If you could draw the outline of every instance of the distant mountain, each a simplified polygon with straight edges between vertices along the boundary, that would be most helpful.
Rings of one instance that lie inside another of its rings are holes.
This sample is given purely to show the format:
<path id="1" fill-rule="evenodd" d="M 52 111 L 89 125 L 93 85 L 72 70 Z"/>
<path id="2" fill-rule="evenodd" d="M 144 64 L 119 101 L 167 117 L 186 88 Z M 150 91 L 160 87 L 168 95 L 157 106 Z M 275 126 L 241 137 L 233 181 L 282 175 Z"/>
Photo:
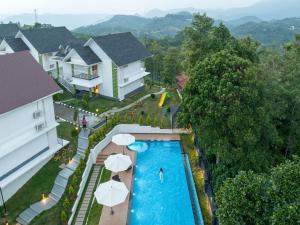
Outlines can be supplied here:
<path id="1" fill-rule="evenodd" d="M 236 19 L 224 21 L 224 24 L 229 27 L 234 27 L 242 25 L 246 23 L 253 22 L 257 23 L 263 21 L 259 18 L 254 16 L 247 16 L 243 17 Z"/>
<path id="2" fill-rule="evenodd" d="M 99 14 L 42 14 L 38 15 L 38 22 L 41 23 L 50 24 L 54 26 L 65 26 L 70 29 L 73 29 L 80 26 L 84 26 L 92 24 L 101 22 L 110 17 L 109 15 Z M 20 22 L 23 26 L 23 24 L 27 24 L 31 25 L 34 24 L 34 14 L 18 14 L 20 15 L 15 15 L 2 18 L 1 21 L 5 23 L 8 23 L 9 21 L 16 22 L 14 23 Z"/>
<path id="3" fill-rule="evenodd" d="M 205 10 L 202 10 L 196 9 L 192 7 L 187 7 L 189 8 L 182 8 L 167 10 L 153 9 L 149 11 L 142 15 L 145 17 L 151 18 L 158 17 L 164 17 L 169 14 L 176 14 L 182 12 L 188 12 L 192 14 L 194 13 L 205 12 Z"/>
<path id="4" fill-rule="evenodd" d="M 240 8 L 235 8 L 219 12 L 213 16 L 218 18 L 227 20 L 232 19 L 248 16 L 255 16 L 264 20 L 281 19 L 292 17 L 300 17 L 300 4 L 299 0 L 262 0 L 251 6 Z M 207 15 L 210 15 L 209 10 Z"/>
<path id="5" fill-rule="evenodd" d="M 122 32 L 129 31 L 140 37 L 145 35 L 156 38 L 160 38 L 168 36 L 174 36 L 181 30 L 186 26 L 190 24 L 192 20 L 192 16 L 190 13 L 183 12 L 176 14 L 170 14 L 163 17 L 148 18 L 137 16 L 122 15 L 118 15 L 113 17 L 107 21 L 97 24 L 78 28 L 73 31 L 79 33 L 86 34 L 94 36 L 107 34 L 110 33 Z"/>
<path id="6" fill-rule="evenodd" d="M 261 43 L 265 45 L 280 45 L 293 39 L 296 33 L 300 34 L 300 18 L 289 18 L 287 19 L 279 20 L 275 20 L 267 22 L 258 22 L 260 23 L 251 22 L 235 27 L 231 29 L 232 34 L 237 37 L 243 37 L 247 36 L 251 37 Z"/>

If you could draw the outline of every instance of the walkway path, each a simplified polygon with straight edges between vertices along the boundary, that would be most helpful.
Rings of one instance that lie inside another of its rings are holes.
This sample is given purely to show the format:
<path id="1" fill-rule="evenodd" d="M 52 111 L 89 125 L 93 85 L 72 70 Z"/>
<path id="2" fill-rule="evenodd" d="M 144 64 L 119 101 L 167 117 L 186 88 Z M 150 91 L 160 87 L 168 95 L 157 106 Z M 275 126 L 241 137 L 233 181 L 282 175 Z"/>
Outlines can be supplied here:
<path id="1" fill-rule="evenodd" d="M 89 205 L 90 202 L 94 195 L 94 191 L 100 171 L 101 167 L 100 165 L 95 165 L 93 169 L 92 175 L 91 177 L 82 201 L 81 206 L 77 215 L 77 217 L 75 221 L 75 225 L 83 225 L 84 219 L 88 209 Z"/>
<path id="2" fill-rule="evenodd" d="M 105 121 L 105 117 L 108 116 L 113 115 L 116 113 L 124 111 L 136 105 L 151 96 L 151 94 L 148 94 L 147 94 L 136 101 L 128 105 L 121 108 L 111 109 L 105 112 L 104 112 L 98 116 L 94 116 L 96 115 L 92 113 L 89 113 L 79 112 L 79 118 L 82 118 L 84 114 L 85 115 L 88 121 L 88 126 L 90 129 L 92 128 L 101 126 Z M 74 113 L 75 109 L 62 104 L 58 104 L 61 102 L 56 102 L 54 105 L 55 112 L 56 116 L 72 123 L 73 123 L 73 121 Z M 152 94 L 157 95 L 158 95 L 162 94 L 165 90 L 165 88 L 163 88 L 158 92 L 152 93 Z M 62 103 L 65 101 L 61 101 Z"/>
<path id="3" fill-rule="evenodd" d="M 45 211 L 53 207 L 59 201 L 63 194 L 67 185 L 69 177 L 72 175 L 79 164 L 81 157 L 84 157 L 85 151 L 88 146 L 88 138 L 90 131 L 88 130 L 82 130 L 78 137 L 78 147 L 76 155 L 72 159 L 70 163 L 62 170 L 61 170 L 56 178 L 54 185 L 48 197 L 40 201 L 33 204 L 27 209 L 22 212 L 17 219 L 20 224 L 25 225 L 29 224 L 36 216 Z"/>
<path id="4" fill-rule="evenodd" d="M 75 109 L 73 108 L 67 107 L 67 106 L 55 103 L 54 102 L 55 115 L 71 123 L 73 123 Z M 82 112 L 78 112 L 78 117 L 82 119 L 83 117 L 83 115 L 85 115 L 88 122 L 88 128 L 92 129 L 94 127 L 100 123 L 105 121 L 103 120 L 105 119 L 96 116 L 89 113 Z M 78 121 L 75 121 L 76 124 L 78 124 Z"/>

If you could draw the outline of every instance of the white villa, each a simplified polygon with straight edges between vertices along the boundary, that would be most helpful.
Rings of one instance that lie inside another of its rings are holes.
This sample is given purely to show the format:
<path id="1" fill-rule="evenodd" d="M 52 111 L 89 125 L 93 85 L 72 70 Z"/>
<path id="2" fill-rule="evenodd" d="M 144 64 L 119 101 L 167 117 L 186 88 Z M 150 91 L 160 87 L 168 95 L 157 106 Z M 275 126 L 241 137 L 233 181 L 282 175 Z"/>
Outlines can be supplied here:
<path id="1" fill-rule="evenodd" d="M 56 128 L 58 124 L 55 119 L 52 95 L 62 92 L 61 90 L 42 68 L 33 58 L 28 51 L 21 52 L 10 54 L 0 56 L 0 159 L 0 186 L 5 202 L 19 189 L 42 167 L 52 158 L 55 153 L 68 143 L 68 142 L 58 138 Z"/>
<path id="2" fill-rule="evenodd" d="M 50 27 L 48 28 L 35 28 L 23 30 L 19 30 L 14 37 L 5 37 L 2 41 L 0 45 L 0 54 L 6 54 L 28 50 L 37 62 L 38 62 L 42 65 L 44 70 L 54 77 L 59 73 L 59 65 L 52 61 L 51 57 L 57 53 L 60 45 L 65 45 L 72 42 L 77 40 L 67 28 L 63 27 Z"/>
<path id="3" fill-rule="evenodd" d="M 64 47 L 61 46 L 61 51 L 56 54 L 52 59 L 57 61 L 63 68 L 63 72 L 60 78 L 63 83 L 68 83 L 74 86 L 78 90 L 89 91 L 91 95 L 100 95 L 121 100 L 125 99 L 128 96 L 144 88 L 144 77 L 150 74 L 145 71 L 143 59 L 151 56 L 150 52 L 130 33 L 123 33 L 111 34 L 92 38 L 82 45 L 76 45 Z"/>
<path id="4" fill-rule="evenodd" d="M 48 28 L 37 28 L 25 30 L 19 30 L 14 37 L 5 37 L 0 44 L 0 54 L 8 54 L 27 50 L 43 67 L 46 72 L 56 79 L 68 90 L 73 93 L 87 91 L 92 96 L 99 95 L 121 100 L 144 88 L 144 79 L 149 73 L 145 71 L 143 60 L 152 55 L 130 32 L 113 34 L 91 38 L 87 41 L 75 38 L 70 31 L 63 27 L 52 27 Z"/>

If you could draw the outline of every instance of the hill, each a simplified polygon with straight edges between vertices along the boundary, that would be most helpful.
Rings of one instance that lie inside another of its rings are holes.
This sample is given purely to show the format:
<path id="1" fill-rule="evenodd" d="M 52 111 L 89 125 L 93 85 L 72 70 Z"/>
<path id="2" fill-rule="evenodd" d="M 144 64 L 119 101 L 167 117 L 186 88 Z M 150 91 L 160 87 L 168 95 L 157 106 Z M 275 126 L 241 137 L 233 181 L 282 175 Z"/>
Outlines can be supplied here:
<path id="1" fill-rule="evenodd" d="M 300 18 L 290 18 L 286 19 L 280 20 L 275 20 L 267 22 L 266 21 L 257 23 L 253 22 L 246 23 L 239 26 L 233 27 L 231 30 L 232 34 L 237 37 L 243 37 L 247 36 L 251 37 L 261 43 L 265 45 L 280 45 L 284 43 L 293 39 L 295 34 L 300 32 Z"/>
<path id="2" fill-rule="evenodd" d="M 86 34 L 94 36 L 112 33 L 129 31 L 140 37 L 145 36 L 149 36 L 155 38 L 160 38 L 170 36 L 170 37 L 174 36 L 186 26 L 189 25 L 192 19 L 192 15 L 189 13 L 182 12 L 177 14 L 170 14 L 163 17 L 147 18 L 138 16 L 122 15 L 118 15 L 113 17 L 107 21 L 93 25 L 77 28 L 73 32 Z"/>

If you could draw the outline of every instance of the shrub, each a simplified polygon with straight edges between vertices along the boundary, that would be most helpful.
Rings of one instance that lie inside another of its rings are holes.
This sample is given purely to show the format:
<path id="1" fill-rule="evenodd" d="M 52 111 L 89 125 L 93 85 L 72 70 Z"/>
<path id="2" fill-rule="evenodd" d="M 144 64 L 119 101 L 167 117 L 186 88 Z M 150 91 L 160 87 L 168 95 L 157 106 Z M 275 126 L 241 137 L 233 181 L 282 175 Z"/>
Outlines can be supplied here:
<path id="1" fill-rule="evenodd" d="M 123 123 L 127 123 L 128 121 L 128 117 L 126 112 L 123 116 Z"/>
<path id="2" fill-rule="evenodd" d="M 65 211 L 61 211 L 61 215 L 60 216 L 62 224 L 67 224 L 67 217 L 68 219 L 66 212 Z"/>
<path id="3" fill-rule="evenodd" d="M 115 120 L 116 124 L 120 123 L 120 113 L 118 113 L 114 116 L 116 117 L 115 119 L 116 121 Z"/>
<path id="4" fill-rule="evenodd" d="M 131 123 L 134 123 L 135 122 L 135 118 L 134 114 L 131 114 Z"/>
<path id="5" fill-rule="evenodd" d="M 73 117 L 73 121 L 75 121 L 75 123 L 78 119 L 78 109 L 75 109 Z"/>
<path id="6" fill-rule="evenodd" d="M 149 114 L 146 118 L 146 125 L 151 125 L 151 119 Z"/>
<path id="7" fill-rule="evenodd" d="M 71 204 L 68 198 L 66 197 L 63 202 L 63 207 L 65 211 L 69 211 L 69 210 L 71 206 Z"/>
<path id="8" fill-rule="evenodd" d="M 158 126 L 158 118 L 156 116 L 153 121 L 153 126 L 156 127 Z"/>
<path id="9" fill-rule="evenodd" d="M 73 175 L 75 176 L 73 176 L 71 181 L 71 185 L 75 187 L 76 186 L 78 185 L 78 178 L 76 174 Z"/>
<path id="10" fill-rule="evenodd" d="M 151 96 L 152 99 L 155 99 L 156 95 L 155 97 L 155 94 L 152 93 Z"/>
<path id="11" fill-rule="evenodd" d="M 143 123 L 143 116 L 141 114 L 138 119 L 138 124 L 142 125 Z"/>
<path id="12" fill-rule="evenodd" d="M 164 121 L 162 117 L 160 119 L 160 127 L 161 129 L 164 128 Z"/>
<path id="13" fill-rule="evenodd" d="M 71 199 L 74 199 L 75 195 L 75 191 L 73 186 L 71 184 L 68 190 L 68 194 Z"/>
<path id="14" fill-rule="evenodd" d="M 89 108 L 89 102 L 84 100 L 82 100 L 81 103 L 83 109 L 88 110 Z"/>
<path id="15" fill-rule="evenodd" d="M 140 114 L 143 116 L 145 115 L 145 112 L 143 111 L 142 110 Z"/>
<path id="16" fill-rule="evenodd" d="M 167 108 L 167 113 L 170 113 L 171 111 L 171 109 L 169 105 Z"/>

